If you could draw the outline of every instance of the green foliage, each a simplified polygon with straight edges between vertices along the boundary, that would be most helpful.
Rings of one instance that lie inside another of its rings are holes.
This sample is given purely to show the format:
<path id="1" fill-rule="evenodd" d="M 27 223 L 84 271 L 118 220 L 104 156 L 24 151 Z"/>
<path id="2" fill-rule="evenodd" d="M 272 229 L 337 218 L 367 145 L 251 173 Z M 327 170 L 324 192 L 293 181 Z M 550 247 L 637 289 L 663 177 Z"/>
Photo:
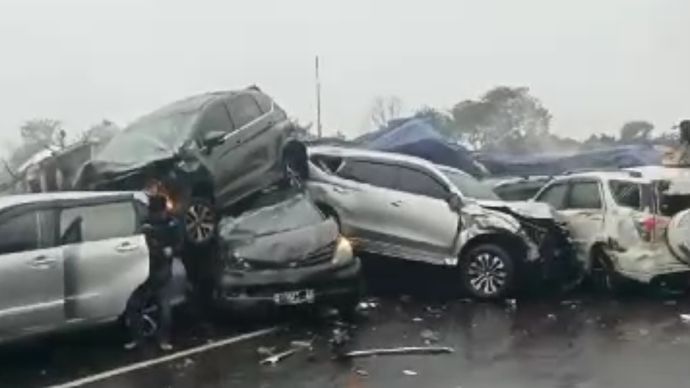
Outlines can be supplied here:
<path id="1" fill-rule="evenodd" d="M 654 128 L 654 125 L 647 121 L 641 121 L 630 121 L 624 124 L 620 131 L 620 141 L 625 144 L 638 143 L 646 142 L 650 140 L 650 135 Z"/>

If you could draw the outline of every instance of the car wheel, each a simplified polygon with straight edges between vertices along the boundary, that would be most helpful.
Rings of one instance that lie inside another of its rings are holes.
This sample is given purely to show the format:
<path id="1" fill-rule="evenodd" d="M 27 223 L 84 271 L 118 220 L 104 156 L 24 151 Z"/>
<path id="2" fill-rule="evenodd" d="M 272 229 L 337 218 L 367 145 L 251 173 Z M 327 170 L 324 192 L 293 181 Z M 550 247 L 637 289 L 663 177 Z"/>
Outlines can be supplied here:
<path id="1" fill-rule="evenodd" d="M 460 263 L 461 275 L 465 289 L 474 297 L 480 299 L 495 299 L 503 297 L 513 288 L 515 280 L 515 270 L 513 260 L 505 250 L 498 246 L 490 244 L 484 244 L 471 249 L 462 259 Z"/>
<path id="2" fill-rule="evenodd" d="M 197 198 L 193 198 L 190 202 L 184 215 L 185 234 L 187 242 L 195 246 L 200 246 L 208 244 L 214 237 L 216 233 L 217 223 L 217 215 L 214 205 L 208 200 Z"/>
<path id="3" fill-rule="evenodd" d="M 610 260 L 606 253 L 600 249 L 595 249 L 595 250 L 592 256 L 592 266 L 591 277 L 593 286 L 597 291 L 615 294 L 622 292 L 627 288 L 628 284 L 621 276 L 616 273 Z"/>

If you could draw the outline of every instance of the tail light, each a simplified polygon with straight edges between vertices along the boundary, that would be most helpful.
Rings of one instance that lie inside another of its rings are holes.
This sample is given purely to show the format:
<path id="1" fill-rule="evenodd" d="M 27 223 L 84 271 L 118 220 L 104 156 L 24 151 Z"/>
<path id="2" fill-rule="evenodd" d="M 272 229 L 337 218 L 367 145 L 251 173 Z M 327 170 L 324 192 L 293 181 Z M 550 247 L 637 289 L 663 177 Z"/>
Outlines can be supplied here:
<path id="1" fill-rule="evenodd" d="M 635 224 L 638 232 L 640 236 L 643 240 L 647 242 L 651 242 L 656 241 L 658 237 L 662 235 L 663 231 L 668 225 L 668 220 L 663 217 L 655 215 L 646 215 L 642 218 L 636 220 Z"/>

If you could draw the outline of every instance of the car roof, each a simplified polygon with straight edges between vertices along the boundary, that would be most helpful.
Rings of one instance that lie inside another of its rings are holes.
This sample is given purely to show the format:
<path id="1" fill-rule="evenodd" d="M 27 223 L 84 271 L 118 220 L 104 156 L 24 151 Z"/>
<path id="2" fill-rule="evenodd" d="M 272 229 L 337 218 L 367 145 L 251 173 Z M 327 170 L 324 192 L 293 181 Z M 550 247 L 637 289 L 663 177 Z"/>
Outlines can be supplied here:
<path id="1" fill-rule="evenodd" d="M 621 170 L 614 171 L 592 171 L 577 173 L 555 176 L 554 181 L 570 180 L 575 179 L 586 179 L 615 180 L 621 180 L 638 183 L 649 183 L 649 179 L 631 174 L 631 171 Z"/>
<path id="2" fill-rule="evenodd" d="M 111 192 L 68 191 L 64 192 L 38 193 L 9 195 L 0 197 L 0 209 L 21 205 L 64 200 L 81 200 L 114 198 L 130 196 L 136 198 L 139 194 L 143 197 L 143 193 L 137 192 Z"/>
<path id="3" fill-rule="evenodd" d="M 431 169 L 437 169 L 440 167 L 433 163 L 421 158 L 391 152 L 379 151 L 357 148 L 330 146 L 313 146 L 308 149 L 309 153 L 339 157 L 384 160 L 402 164 L 422 166 Z"/>

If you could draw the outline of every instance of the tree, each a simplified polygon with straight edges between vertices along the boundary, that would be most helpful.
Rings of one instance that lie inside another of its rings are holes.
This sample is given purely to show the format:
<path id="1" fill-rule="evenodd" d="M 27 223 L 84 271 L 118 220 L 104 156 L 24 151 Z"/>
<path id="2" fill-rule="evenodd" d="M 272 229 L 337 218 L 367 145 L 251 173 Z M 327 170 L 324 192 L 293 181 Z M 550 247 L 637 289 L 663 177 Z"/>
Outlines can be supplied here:
<path id="1" fill-rule="evenodd" d="M 531 148 L 533 144 L 538 144 L 549 132 L 551 114 L 542 104 L 540 100 L 529 94 L 529 88 L 500 86 L 489 91 L 478 100 L 465 100 L 455 105 L 451 111 L 455 124 L 465 140 L 477 149 L 498 149 L 512 151 L 526 151 L 525 147 Z"/>
<path id="2" fill-rule="evenodd" d="M 390 96 L 386 97 L 377 97 L 374 101 L 370 117 L 372 124 L 377 128 L 383 128 L 391 119 L 399 118 L 402 110 L 402 100 L 396 96 Z"/>
<path id="3" fill-rule="evenodd" d="M 440 111 L 428 106 L 424 106 L 414 113 L 413 117 L 426 120 L 436 129 L 446 136 L 456 138 L 460 136 L 452 116 L 446 112 Z"/>
<path id="4" fill-rule="evenodd" d="M 109 120 L 104 119 L 99 123 L 91 126 L 89 129 L 82 133 L 81 140 L 85 142 L 89 141 L 97 143 L 104 143 L 108 141 L 118 133 L 120 129 L 116 124 Z"/>
<path id="5" fill-rule="evenodd" d="M 9 167 L 15 169 L 35 154 L 40 151 L 48 149 L 52 151 L 56 149 L 64 148 L 66 145 L 66 132 L 62 129 L 61 122 L 57 120 L 47 119 L 33 119 L 25 122 L 19 129 L 20 132 L 21 144 L 14 148 L 7 163 Z"/>
<path id="6" fill-rule="evenodd" d="M 653 124 L 647 121 L 637 120 L 639 121 L 629 121 L 623 125 L 620 131 L 620 139 L 621 143 L 628 144 L 633 143 L 648 142 L 650 139 L 650 135 L 654 128 Z"/>

